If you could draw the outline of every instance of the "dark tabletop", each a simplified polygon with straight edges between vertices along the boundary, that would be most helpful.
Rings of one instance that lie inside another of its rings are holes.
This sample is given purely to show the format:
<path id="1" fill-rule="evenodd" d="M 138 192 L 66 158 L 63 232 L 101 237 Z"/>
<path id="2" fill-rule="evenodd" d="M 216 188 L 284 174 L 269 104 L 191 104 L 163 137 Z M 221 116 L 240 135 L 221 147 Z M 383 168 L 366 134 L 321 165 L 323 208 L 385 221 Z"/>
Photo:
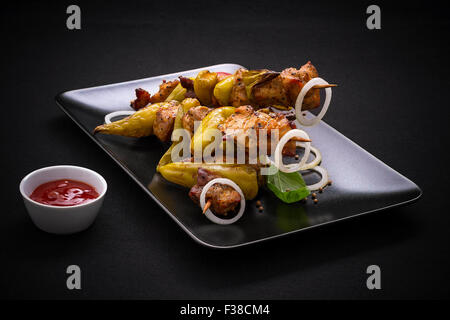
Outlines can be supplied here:
<path id="1" fill-rule="evenodd" d="M 447 204 L 449 176 L 448 171 L 449 105 L 447 96 L 449 81 L 448 13 L 436 3 L 413 1 L 393 5 L 381 3 L 382 30 L 367 30 L 366 23 L 368 2 L 277 1 L 203 2 L 125 1 L 116 4 L 78 1 L 82 14 L 82 30 L 70 31 L 66 28 L 66 7 L 72 3 L 2 4 L 2 134 L 2 204 L 0 230 L 0 291 L 3 298 L 191 298 L 255 299 L 348 298 L 445 298 L 449 296 L 450 264 L 450 215 Z M 333 91 L 332 106 L 325 118 L 326 122 L 420 186 L 424 192 L 422 198 L 412 205 L 377 213 L 275 240 L 234 250 L 213 250 L 200 246 L 185 233 L 103 152 L 55 105 L 54 96 L 61 91 L 143 78 L 227 62 L 240 64 L 250 68 L 278 69 L 305 64 L 309 59 L 317 66 L 322 77 L 340 86 Z M 83 233 L 67 236 L 54 236 L 38 230 L 28 217 L 17 187 L 22 177 L 37 168 L 59 164 L 73 164 L 91 168 L 107 178 L 109 189 L 103 207 L 94 225 Z M 370 291 L 366 288 L 366 267 L 373 264 L 379 265 L 382 272 L 382 290 Z M 82 271 L 82 291 L 66 289 L 66 266 L 78 264 Z"/>

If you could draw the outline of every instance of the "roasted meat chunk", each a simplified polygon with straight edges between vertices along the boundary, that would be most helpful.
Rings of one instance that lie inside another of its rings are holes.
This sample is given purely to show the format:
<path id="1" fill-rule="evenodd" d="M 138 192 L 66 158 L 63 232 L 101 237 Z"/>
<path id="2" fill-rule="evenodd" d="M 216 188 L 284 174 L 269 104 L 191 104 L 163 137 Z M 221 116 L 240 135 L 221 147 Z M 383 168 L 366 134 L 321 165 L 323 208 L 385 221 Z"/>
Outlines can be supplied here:
<path id="1" fill-rule="evenodd" d="M 185 77 L 181 76 L 179 77 L 181 85 L 181 86 L 186 89 L 185 97 L 188 98 L 196 98 L 196 96 L 194 88 L 194 82 L 192 79 Z"/>
<path id="2" fill-rule="evenodd" d="M 259 106 L 264 107 L 276 105 L 285 106 L 292 106 L 291 102 L 288 98 L 287 91 L 285 87 L 281 77 L 277 75 L 277 77 L 271 80 L 272 81 L 267 81 L 254 85 L 252 89 L 252 100 L 253 104 Z"/>
<path id="3" fill-rule="evenodd" d="M 168 82 L 164 80 L 159 87 L 159 91 L 152 96 L 145 89 L 139 88 L 135 90 L 136 95 L 136 99 L 130 102 L 131 107 L 137 111 L 138 110 L 146 106 L 151 103 L 152 104 L 160 102 L 164 102 L 170 94 L 179 83 L 179 80 L 170 81 Z"/>
<path id="4" fill-rule="evenodd" d="M 152 96 L 150 102 L 152 103 L 156 103 L 165 101 L 179 83 L 179 80 L 170 81 L 166 81 L 164 80 L 162 84 L 159 87 L 159 91 Z"/>
<path id="5" fill-rule="evenodd" d="M 287 119 L 285 115 L 281 113 L 268 113 L 254 110 L 250 105 L 238 107 L 234 114 L 227 118 L 227 120 L 221 125 L 219 127 L 226 139 L 234 139 L 237 141 L 245 141 L 245 146 L 247 149 L 251 147 L 253 142 L 259 147 L 259 136 L 260 130 L 264 129 L 267 130 L 267 153 L 271 154 L 271 141 L 270 137 L 274 130 L 278 130 L 279 139 L 290 130 L 295 128 L 295 124 L 291 121 Z M 294 156 L 296 148 L 295 141 L 291 139 L 285 146 L 283 150 L 283 155 Z M 256 142 L 252 130 L 256 135 Z"/>
<path id="6" fill-rule="evenodd" d="M 209 203 L 209 208 L 216 214 L 226 216 L 230 212 L 235 211 L 240 203 L 241 199 L 240 194 L 230 186 L 217 183 L 212 186 L 206 193 L 205 198 L 206 203 Z M 219 176 L 203 168 L 199 168 L 197 175 L 197 184 L 190 189 L 189 196 L 196 204 L 200 204 L 200 195 L 205 185 L 210 181 L 216 178 L 219 178 Z"/>
<path id="7" fill-rule="evenodd" d="M 153 124 L 153 131 L 154 135 L 158 137 L 161 141 L 165 142 L 169 141 L 173 130 L 174 124 L 178 109 L 178 103 L 174 103 L 162 108 L 157 109 L 155 120 Z"/>
<path id="8" fill-rule="evenodd" d="M 210 108 L 203 106 L 195 106 L 197 107 L 190 108 L 187 113 L 183 116 L 182 121 L 183 128 L 187 130 L 192 134 L 194 133 L 194 122 L 197 121 L 201 121 L 211 110 Z"/>
<path id="9" fill-rule="evenodd" d="M 230 98 L 229 104 L 234 107 L 237 107 L 250 104 L 250 102 L 246 92 L 246 88 L 245 84 L 243 80 L 243 75 L 247 70 L 241 68 L 235 72 L 235 82 L 232 88 Z"/>
<path id="10" fill-rule="evenodd" d="M 254 85 L 252 89 L 253 99 L 252 101 L 255 105 L 264 107 L 276 105 L 285 106 L 294 106 L 298 95 L 305 84 L 313 78 L 318 77 L 318 73 L 315 67 L 309 61 L 299 69 L 293 68 L 288 68 L 282 71 L 279 76 L 269 81 L 262 82 Z M 308 110 L 316 108 L 320 105 L 320 89 L 310 89 L 306 95 L 303 102 L 303 110 Z"/>

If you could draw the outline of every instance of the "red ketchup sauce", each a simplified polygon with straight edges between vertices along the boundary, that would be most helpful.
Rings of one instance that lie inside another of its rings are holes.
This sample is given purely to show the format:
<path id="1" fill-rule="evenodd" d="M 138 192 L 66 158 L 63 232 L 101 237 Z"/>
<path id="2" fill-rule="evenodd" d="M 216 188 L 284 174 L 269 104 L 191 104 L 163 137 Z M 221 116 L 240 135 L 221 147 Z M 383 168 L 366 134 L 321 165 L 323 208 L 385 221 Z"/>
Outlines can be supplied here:
<path id="1" fill-rule="evenodd" d="M 73 206 L 89 202 L 98 197 L 99 195 L 95 188 L 88 184 L 78 181 L 66 179 L 52 181 L 42 184 L 35 189 L 30 196 L 31 199 L 37 202 L 48 205 L 57 206 Z"/>

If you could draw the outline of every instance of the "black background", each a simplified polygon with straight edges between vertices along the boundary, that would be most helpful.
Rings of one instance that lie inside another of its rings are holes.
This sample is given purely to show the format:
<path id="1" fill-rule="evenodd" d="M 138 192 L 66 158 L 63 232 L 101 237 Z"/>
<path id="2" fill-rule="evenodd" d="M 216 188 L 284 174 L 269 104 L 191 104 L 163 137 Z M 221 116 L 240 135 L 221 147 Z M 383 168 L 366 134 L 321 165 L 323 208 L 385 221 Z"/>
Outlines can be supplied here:
<path id="1" fill-rule="evenodd" d="M 82 12 L 82 30 L 70 31 L 65 27 L 69 2 L 2 5 L 2 119 L 0 124 L 2 141 L 2 204 L 0 228 L 0 285 L 2 298 L 54 298 L 253 299 L 448 298 L 450 281 L 450 214 L 448 208 L 448 156 L 444 154 L 448 145 L 449 37 L 449 15 L 440 2 L 412 1 L 393 4 L 379 2 L 382 14 L 382 30 L 366 29 L 366 8 L 372 2 L 272 1 L 249 1 L 121 2 L 77 2 Z M 325 119 L 332 126 L 386 163 L 418 184 L 424 191 L 423 197 L 413 205 L 366 216 L 268 242 L 230 251 L 210 250 L 195 243 L 104 153 L 55 105 L 54 96 L 61 91 L 137 79 L 227 62 L 240 64 L 250 68 L 278 69 L 305 64 L 309 59 L 317 66 L 321 77 L 340 86 L 333 91 L 332 106 Z M 88 167 L 102 174 L 108 180 L 109 188 L 103 208 L 94 225 L 84 233 L 68 236 L 55 236 L 39 231 L 28 217 L 18 190 L 20 179 L 34 169 L 56 164 L 73 164 Z M 380 265 L 382 272 L 382 291 L 369 291 L 366 287 L 366 267 L 372 264 Z M 76 264 L 82 268 L 82 291 L 66 290 L 66 266 Z"/>

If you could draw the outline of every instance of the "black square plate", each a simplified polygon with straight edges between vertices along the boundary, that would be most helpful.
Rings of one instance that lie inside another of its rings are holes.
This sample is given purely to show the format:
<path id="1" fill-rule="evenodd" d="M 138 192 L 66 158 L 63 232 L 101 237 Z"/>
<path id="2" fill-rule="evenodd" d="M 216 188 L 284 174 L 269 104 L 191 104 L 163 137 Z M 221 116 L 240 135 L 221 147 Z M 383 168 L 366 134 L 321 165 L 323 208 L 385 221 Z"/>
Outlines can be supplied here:
<path id="1" fill-rule="evenodd" d="M 104 115 L 117 110 L 131 110 L 129 103 L 134 97 L 134 90 L 139 87 L 154 93 L 163 79 L 171 80 L 180 76 L 194 76 L 201 70 L 221 71 L 232 73 L 242 66 L 234 64 L 222 64 L 203 68 L 128 82 L 71 91 L 60 94 L 56 97 L 57 103 L 66 114 L 128 173 L 164 210 L 181 227 L 195 240 L 204 245 L 216 248 L 232 248 L 274 238 L 325 224 L 392 207 L 406 204 L 418 199 L 422 193 L 417 185 L 382 162 L 328 125 L 323 122 L 306 130 L 313 141 L 313 145 L 321 150 L 323 157 L 322 164 L 328 171 L 333 183 L 320 197 L 319 204 L 315 205 L 310 200 L 305 204 L 286 204 L 277 199 L 271 192 L 261 188 L 259 195 L 254 201 L 248 201 L 246 211 L 241 219 L 233 225 L 222 226 L 214 224 L 204 217 L 197 206 L 188 197 L 188 190 L 166 181 L 155 171 L 158 161 L 169 146 L 152 137 L 138 139 L 104 135 L 92 135 L 93 129 L 104 121 Z M 261 214 L 253 203 L 260 199 L 265 209 Z"/>

